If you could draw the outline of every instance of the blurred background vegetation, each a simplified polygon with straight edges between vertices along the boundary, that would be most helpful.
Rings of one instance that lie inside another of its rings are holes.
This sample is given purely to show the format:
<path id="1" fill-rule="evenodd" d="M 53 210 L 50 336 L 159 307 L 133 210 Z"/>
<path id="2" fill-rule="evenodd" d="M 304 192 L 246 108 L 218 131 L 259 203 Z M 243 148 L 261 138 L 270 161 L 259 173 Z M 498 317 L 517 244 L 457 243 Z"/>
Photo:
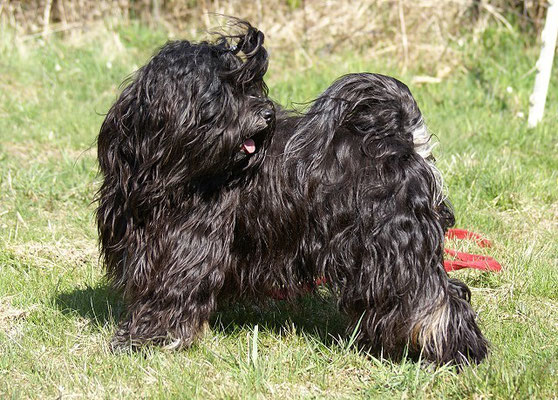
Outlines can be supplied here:
<path id="1" fill-rule="evenodd" d="M 516 28 L 534 42 L 543 26 L 547 1 L 540 0 L 417 0 L 366 0 L 362 1 L 344 0 L 315 1 L 311 0 L 256 0 L 252 1 L 232 0 L 113 0 L 0 0 L 0 23 L 15 33 L 15 40 L 26 41 L 39 37 L 46 39 L 55 32 L 69 35 L 92 30 L 98 23 L 139 21 L 164 30 L 177 37 L 196 37 L 201 30 L 212 30 L 216 28 L 215 14 L 236 16 L 247 20 L 265 32 L 272 40 L 267 43 L 271 49 L 281 53 L 293 52 L 295 66 L 311 65 L 314 56 L 324 57 L 347 49 L 374 57 L 396 58 L 404 69 L 411 64 L 418 64 L 430 72 L 442 76 L 460 65 L 461 59 L 458 48 L 463 47 L 462 41 L 477 37 L 491 24 L 499 24 L 512 31 Z"/>

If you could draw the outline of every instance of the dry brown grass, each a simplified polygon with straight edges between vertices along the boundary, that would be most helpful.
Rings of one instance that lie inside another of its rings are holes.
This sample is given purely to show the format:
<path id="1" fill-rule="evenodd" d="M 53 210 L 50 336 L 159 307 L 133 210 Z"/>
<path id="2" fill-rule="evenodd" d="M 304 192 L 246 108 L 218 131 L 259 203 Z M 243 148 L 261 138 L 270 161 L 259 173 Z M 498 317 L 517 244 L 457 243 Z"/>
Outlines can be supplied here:
<path id="1" fill-rule="evenodd" d="M 67 266 L 75 267 L 87 263 L 96 264 L 98 257 L 98 251 L 95 242 L 79 239 L 70 241 L 63 239 L 54 243 L 37 242 L 33 241 L 6 247 L 17 259 L 44 269 L 50 269 L 54 267 Z"/>
<path id="2" fill-rule="evenodd" d="M 27 311 L 13 307 L 11 303 L 11 297 L 2 297 L 0 300 L 0 329 L 4 329 L 8 326 L 8 322 L 26 317 Z"/>
<path id="3" fill-rule="evenodd" d="M 359 0 L 257 0 L 250 2 L 239 0 L 193 0 L 189 1 L 167 0 L 118 0 L 114 1 L 76 0 L 28 0 L 24 1 L 0 0 L 0 24 L 13 28 L 20 39 L 48 38 L 54 32 L 75 32 L 85 29 L 95 22 L 109 18 L 124 21 L 137 18 L 150 23 L 164 26 L 172 36 L 196 37 L 201 30 L 214 30 L 223 25 L 224 20 L 215 14 L 236 16 L 251 21 L 268 35 L 270 49 L 283 53 L 294 50 L 302 59 L 297 64 L 311 63 L 314 58 L 347 50 L 360 52 L 369 57 L 377 57 L 386 54 L 400 62 L 403 71 L 420 56 L 421 63 L 431 76 L 422 77 L 427 83 L 442 78 L 459 63 L 458 54 L 450 44 L 458 40 L 463 31 L 483 30 L 489 20 L 512 27 L 506 18 L 515 14 L 521 22 L 537 30 L 544 15 L 546 0 L 509 1 L 505 0 L 487 2 L 480 0 Z M 434 67 L 442 65 L 442 69 Z"/>

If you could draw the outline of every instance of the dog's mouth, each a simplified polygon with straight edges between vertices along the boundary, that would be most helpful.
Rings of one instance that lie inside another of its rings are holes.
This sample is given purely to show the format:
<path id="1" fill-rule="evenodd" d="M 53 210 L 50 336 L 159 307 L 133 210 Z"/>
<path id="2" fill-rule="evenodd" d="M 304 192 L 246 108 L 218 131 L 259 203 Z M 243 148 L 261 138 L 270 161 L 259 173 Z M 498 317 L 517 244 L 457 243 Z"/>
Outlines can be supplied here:
<path id="1" fill-rule="evenodd" d="M 260 151 L 265 145 L 266 138 L 269 132 L 270 126 L 265 129 L 260 131 L 254 135 L 249 137 L 242 142 L 239 146 L 239 153 L 245 156 L 251 156 Z"/>
<path id="2" fill-rule="evenodd" d="M 251 138 L 249 138 L 242 143 L 240 150 L 247 155 L 252 154 L 256 152 L 256 142 Z"/>

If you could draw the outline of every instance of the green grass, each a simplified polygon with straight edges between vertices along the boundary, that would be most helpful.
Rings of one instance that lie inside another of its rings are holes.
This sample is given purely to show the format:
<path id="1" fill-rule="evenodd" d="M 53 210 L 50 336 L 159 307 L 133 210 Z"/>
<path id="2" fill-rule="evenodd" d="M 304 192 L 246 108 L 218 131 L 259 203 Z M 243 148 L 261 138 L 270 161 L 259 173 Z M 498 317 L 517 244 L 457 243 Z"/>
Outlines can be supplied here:
<path id="1" fill-rule="evenodd" d="M 494 241 L 493 249 L 480 249 L 469 243 L 451 243 L 460 248 L 492 255 L 505 266 L 500 274 L 483 274 L 473 270 L 452 273 L 472 286 L 474 307 L 479 313 L 481 327 L 492 344 L 492 354 L 482 365 L 465 369 L 460 375 L 448 367 L 432 371 L 410 362 L 396 363 L 374 359 L 352 347 L 350 338 L 343 335 L 345 320 L 335 309 L 331 299 L 302 299 L 296 307 L 274 302 L 264 309 L 244 304 L 220 312 L 211 325 L 211 332 L 189 351 L 171 352 L 154 348 L 144 353 L 113 355 L 106 346 L 123 306 L 108 289 L 98 262 L 92 200 L 98 183 L 94 143 L 103 115 L 117 96 L 119 83 L 167 39 L 164 33 L 134 25 L 94 30 L 79 38 L 29 42 L 15 47 L 5 31 L 0 44 L 0 398 L 52 398 L 56 396 L 98 398 L 473 398 L 556 398 L 558 394 L 558 162 L 558 67 L 554 71 L 544 122 L 533 131 L 526 128 L 527 103 L 534 77 L 531 69 L 539 51 L 526 45 L 519 35 L 493 27 L 462 49 L 463 65 L 439 84 L 413 85 L 413 70 L 401 76 L 394 62 L 346 53 L 323 58 L 304 71 L 294 71 L 280 54 L 272 59 L 269 81 L 271 95 L 282 103 L 310 101 L 342 73 L 368 70 L 390 74 L 408 82 L 440 144 L 436 152 L 460 226 L 482 233 Z"/>

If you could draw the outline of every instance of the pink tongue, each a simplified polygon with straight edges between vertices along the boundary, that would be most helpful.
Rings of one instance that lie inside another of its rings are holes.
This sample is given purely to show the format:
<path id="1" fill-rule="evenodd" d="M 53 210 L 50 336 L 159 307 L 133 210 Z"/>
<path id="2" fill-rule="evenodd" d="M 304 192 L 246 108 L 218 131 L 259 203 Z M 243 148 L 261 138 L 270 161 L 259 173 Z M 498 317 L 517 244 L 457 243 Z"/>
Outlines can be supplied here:
<path id="1" fill-rule="evenodd" d="M 243 143 L 242 148 L 244 151 L 246 153 L 250 154 L 255 152 L 256 148 L 255 143 L 253 139 L 248 139 Z"/>

